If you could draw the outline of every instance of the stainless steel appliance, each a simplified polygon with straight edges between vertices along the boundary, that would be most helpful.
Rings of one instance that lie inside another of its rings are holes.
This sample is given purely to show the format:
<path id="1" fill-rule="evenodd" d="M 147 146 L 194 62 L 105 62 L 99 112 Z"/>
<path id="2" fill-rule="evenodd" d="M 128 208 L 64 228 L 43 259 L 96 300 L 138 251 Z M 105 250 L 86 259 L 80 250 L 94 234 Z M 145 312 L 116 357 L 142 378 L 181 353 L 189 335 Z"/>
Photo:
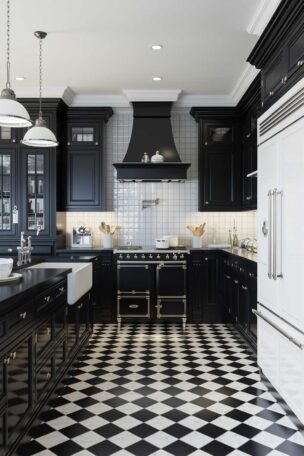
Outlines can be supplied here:
<path id="1" fill-rule="evenodd" d="M 88 248 L 92 247 L 92 234 L 91 229 L 83 225 L 81 225 L 81 226 L 73 228 L 72 237 L 72 248 Z"/>
<path id="2" fill-rule="evenodd" d="M 187 318 L 187 266 L 189 251 L 185 249 L 172 249 L 162 250 L 150 249 L 132 250 L 128 249 L 124 250 L 119 249 L 114 252 L 117 268 L 117 321 L 120 329 L 122 319 L 127 319 L 135 321 L 142 319 L 154 321 L 181 319 L 185 331 Z"/>

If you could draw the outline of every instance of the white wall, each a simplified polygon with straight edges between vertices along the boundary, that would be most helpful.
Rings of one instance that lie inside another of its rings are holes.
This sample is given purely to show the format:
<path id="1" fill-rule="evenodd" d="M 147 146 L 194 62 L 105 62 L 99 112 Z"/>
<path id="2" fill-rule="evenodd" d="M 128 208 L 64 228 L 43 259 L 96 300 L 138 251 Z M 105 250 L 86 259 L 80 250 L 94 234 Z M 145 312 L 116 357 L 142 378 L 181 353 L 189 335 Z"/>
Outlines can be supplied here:
<path id="1" fill-rule="evenodd" d="M 100 234 L 97 228 L 101 221 L 105 221 L 110 224 L 116 224 L 120 227 L 115 239 L 116 244 L 125 244 L 130 240 L 135 244 L 146 246 L 152 246 L 156 237 L 168 234 L 176 234 L 180 236 L 180 243 L 190 245 L 191 241 L 190 232 L 186 229 L 186 225 L 207 222 L 207 231 L 203 240 L 204 245 L 213 242 L 225 242 L 228 237 L 228 231 L 233 225 L 234 219 L 238 228 L 239 238 L 250 236 L 255 237 L 256 227 L 256 215 L 255 211 L 247 212 L 207 213 L 197 212 L 198 202 L 198 169 L 197 165 L 198 149 L 198 125 L 186 110 L 173 113 L 172 118 L 173 133 L 178 151 L 182 160 L 192 163 L 188 173 L 188 180 L 184 183 L 119 183 L 116 179 L 116 172 L 112 165 L 113 162 L 122 161 L 127 149 L 131 133 L 133 119 L 131 113 L 117 113 L 111 118 L 106 126 L 105 149 L 106 153 L 105 162 L 106 195 L 107 206 L 112 212 L 100 213 L 85 212 L 81 213 L 66 213 L 67 232 L 71 232 L 73 226 L 83 223 L 92 228 L 94 235 L 94 246 L 100 246 Z M 160 205 L 142 210 L 142 200 L 160 198 Z M 65 214 L 60 214 L 61 220 Z"/>

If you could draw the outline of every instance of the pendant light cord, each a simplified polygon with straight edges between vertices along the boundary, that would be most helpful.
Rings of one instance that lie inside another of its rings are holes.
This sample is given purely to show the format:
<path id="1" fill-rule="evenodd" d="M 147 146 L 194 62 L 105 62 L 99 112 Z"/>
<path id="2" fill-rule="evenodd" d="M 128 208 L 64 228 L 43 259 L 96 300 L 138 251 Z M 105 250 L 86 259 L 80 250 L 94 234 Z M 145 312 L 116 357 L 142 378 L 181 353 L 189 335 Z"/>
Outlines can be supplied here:
<path id="1" fill-rule="evenodd" d="M 43 39 L 39 38 L 39 119 L 42 119 L 42 40 Z"/>
<path id="2" fill-rule="evenodd" d="M 9 89 L 10 89 L 11 85 L 10 84 L 10 0 L 7 0 L 7 75 L 6 88 Z"/>

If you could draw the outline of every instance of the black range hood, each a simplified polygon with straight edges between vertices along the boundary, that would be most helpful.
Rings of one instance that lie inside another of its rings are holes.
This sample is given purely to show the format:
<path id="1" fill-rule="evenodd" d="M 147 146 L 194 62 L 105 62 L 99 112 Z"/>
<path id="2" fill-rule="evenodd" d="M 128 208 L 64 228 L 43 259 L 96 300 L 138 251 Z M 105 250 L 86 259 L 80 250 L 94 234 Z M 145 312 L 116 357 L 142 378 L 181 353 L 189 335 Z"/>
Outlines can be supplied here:
<path id="1" fill-rule="evenodd" d="M 183 181 L 187 179 L 187 173 L 190 163 L 183 163 L 178 155 L 173 136 L 171 122 L 171 102 L 133 102 L 134 116 L 133 127 L 130 141 L 127 152 L 124 158 L 123 162 L 113 164 L 117 171 L 117 179 L 121 181 Z M 157 150 L 164 156 L 164 163 L 141 163 L 142 156 L 146 152 L 151 157 Z"/>

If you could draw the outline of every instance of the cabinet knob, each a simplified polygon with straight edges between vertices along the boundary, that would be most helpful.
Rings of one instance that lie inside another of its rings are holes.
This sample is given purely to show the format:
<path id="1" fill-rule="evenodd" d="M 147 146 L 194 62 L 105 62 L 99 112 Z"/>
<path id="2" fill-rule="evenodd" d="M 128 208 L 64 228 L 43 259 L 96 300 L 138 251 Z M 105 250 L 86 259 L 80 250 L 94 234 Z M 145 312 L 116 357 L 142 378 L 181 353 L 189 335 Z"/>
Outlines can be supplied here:
<path id="1" fill-rule="evenodd" d="M 299 67 L 303 65 L 304 64 L 304 60 L 302 59 L 300 59 L 297 63 L 297 64 Z"/>
<path id="2" fill-rule="evenodd" d="M 67 145 L 70 146 L 72 144 L 69 142 L 67 142 Z"/>
<path id="3" fill-rule="evenodd" d="M 12 139 L 12 142 L 15 143 L 16 143 L 16 139 Z"/>
<path id="4" fill-rule="evenodd" d="M 45 296 L 47 297 L 44 297 L 45 302 L 49 302 L 51 298 L 50 296 Z"/>
<path id="5" fill-rule="evenodd" d="M 208 205 L 210 203 L 207 201 L 205 201 L 205 205 Z"/>
<path id="6" fill-rule="evenodd" d="M 65 288 L 64 287 L 60 287 L 59 290 L 61 293 L 65 291 Z"/>
<path id="7" fill-rule="evenodd" d="M 246 134 L 246 137 L 247 139 L 251 137 L 251 133 L 247 133 L 249 134 Z"/>
<path id="8" fill-rule="evenodd" d="M 25 319 L 27 315 L 27 312 L 22 312 L 24 313 L 20 313 L 20 317 L 21 319 Z"/>
<path id="9" fill-rule="evenodd" d="M 10 354 L 10 358 L 15 359 L 16 358 L 17 352 L 16 351 L 11 353 Z"/>
<path id="10" fill-rule="evenodd" d="M 247 196 L 246 199 L 248 201 L 252 199 L 252 196 Z"/>
<path id="11" fill-rule="evenodd" d="M 203 259 L 206 261 L 208 261 L 208 258 L 206 257 Z"/>
<path id="12" fill-rule="evenodd" d="M 246 291 L 248 290 L 248 287 L 243 285 L 242 284 L 242 289 Z"/>
<path id="13" fill-rule="evenodd" d="M 99 143 L 97 142 L 95 142 L 95 145 L 99 145 Z"/>
<path id="14" fill-rule="evenodd" d="M 281 83 L 284 84 L 286 83 L 288 78 L 286 77 L 288 76 L 284 76 L 281 80 Z"/>
<path id="15" fill-rule="evenodd" d="M 10 358 L 9 357 L 5 357 L 3 360 L 3 363 L 8 365 L 10 362 Z"/>
<path id="16" fill-rule="evenodd" d="M 46 375 L 47 380 L 49 380 L 51 378 L 51 374 L 49 371 Z"/>
<path id="17" fill-rule="evenodd" d="M 13 250 L 12 248 L 8 248 L 8 252 L 10 253 L 14 251 Z"/>
<path id="18" fill-rule="evenodd" d="M 269 96 L 273 96 L 274 95 L 274 91 L 269 91 Z"/>

